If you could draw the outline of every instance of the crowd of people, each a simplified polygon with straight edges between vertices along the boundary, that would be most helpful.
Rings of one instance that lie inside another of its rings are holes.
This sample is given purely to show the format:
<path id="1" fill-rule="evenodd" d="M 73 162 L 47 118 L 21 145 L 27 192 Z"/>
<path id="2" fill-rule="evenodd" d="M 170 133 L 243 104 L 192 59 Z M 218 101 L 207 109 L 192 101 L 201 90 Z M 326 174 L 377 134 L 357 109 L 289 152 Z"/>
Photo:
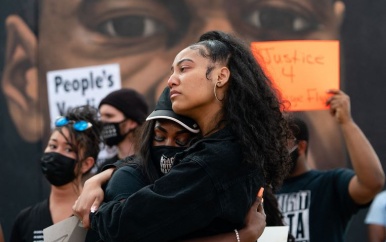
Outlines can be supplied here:
<path id="1" fill-rule="evenodd" d="M 88 231 L 86 241 L 256 241 L 264 231 L 265 226 L 289 226 L 288 241 L 342 241 L 351 217 L 360 209 L 368 207 L 376 195 L 384 188 L 385 176 L 379 158 L 366 137 L 351 116 L 350 98 L 342 90 L 329 90 L 330 97 L 327 101 L 332 119 L 339 125 L 353 169 L 344 168 L 327 171 L 312 170 L 307 161 L 308 142 L 312 138 L 305 122 L 287 112 L 278 92 L 250 51 L 249 46 L 233 35 L 219 31 L 209 31 L 202 35 L 197 42 L 187 46 L 178 53 L 171 64 L 171 74 L 153 112 L 149 114 L 145 99 L 136 91 L 124 88 L 105 97 L 99 105 L 99 111 L 88 106 L 81 106 L 73 109 L 57 120 L 41 160 L 42 172 L 52 186 L 49 198 L 20 212 L 12 229 L 11 241 L 36 241 L 43 238 L 43 229 L 73 215 L 77 216 Z M 87 175 L 95 164 L 101 142 L 118 146 L 118 155 L 98 169 L 98 174 L 91 176 Z"/>

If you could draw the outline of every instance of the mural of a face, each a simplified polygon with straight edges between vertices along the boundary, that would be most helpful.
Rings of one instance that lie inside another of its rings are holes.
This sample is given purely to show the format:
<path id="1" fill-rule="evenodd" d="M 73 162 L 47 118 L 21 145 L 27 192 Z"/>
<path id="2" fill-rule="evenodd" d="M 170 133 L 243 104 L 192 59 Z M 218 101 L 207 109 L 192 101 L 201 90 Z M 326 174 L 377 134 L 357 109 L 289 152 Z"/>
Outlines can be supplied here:
<path id="1" fill-rule="evenodd" d="M 38 39 L 16 15 L 8 19 L 9 41 L 16 39 L 19 42 L 8 47 L 9 56 L 17 60 L 19 48 L 23 51 L 24 68 L 22 69 L 21 61 L 12 65 L 13 69 L 6 73 L 3 85 L 9 104 L 11 115 L 18 128 L 19 133 L 25 140 L 34 141 L 48 136 L 49 121 L 46 84 L 46 75 L 47 71 L 113 63 L 120 63 L 122 86 L 136 89 L 145 95 L 151 107 L 165 86 L 170 73 L 170 66 L 175 55 L 182 49 L 197 40 L 199 35 L 209 30 L 215 29 L 235 33 L 248 41 L 300 39 L 339 39 L 339 31 L 345 6 L 341 1 L 323 0 L 217 0 L 213 1 L 199 0 L 102 0 L 98 1 L 84 0 L 68 0 L 64 1 L 42 0 L 39 7 L 39 34 Z M 35 120 L 36 126 L 24 127 L 22 120 L 27 116 Z M 22 74 L 11 76 L 7 73 L 18 73 Z"/>
<path id="2" fill-rule="evenodd" d="M 151 103 L 160 93 L 157 89 L 158 84 L 165 86 L 165 78 L 169 75 L 170 65 L 175 55 L 182 49 L 196 40 L 199 35 L 209 30 L 217 29 L 238 34 L 247 41 L 268 40 L 299 39 L 338 39 L 342 12 L 338 10 L 341 2 L 333 3 L 329 0 L 218 0 L 214 1 L 194 0 L 187 1 L 177 0 L 150 1 L 130 0 L 104 0 L 100 1 L 74 0 L 59 2 L 43 0 L 40 17 L 39 56 L 39 67 L 42 81 L 47 71 L 106 63 L 120 63 L 123 86 L 136 89 L 147 95 Z"/>

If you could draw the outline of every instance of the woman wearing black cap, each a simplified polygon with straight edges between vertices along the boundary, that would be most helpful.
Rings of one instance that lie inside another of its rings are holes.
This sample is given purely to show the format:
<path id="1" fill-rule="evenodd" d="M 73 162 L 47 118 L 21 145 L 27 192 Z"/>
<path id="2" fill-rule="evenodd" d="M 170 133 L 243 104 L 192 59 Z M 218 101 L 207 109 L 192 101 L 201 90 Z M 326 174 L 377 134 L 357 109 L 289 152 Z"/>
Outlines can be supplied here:
<path id="1" fill-rule="evenodd" d="M 113 165 L 109 165 L 104 168 L 109 175 L 100 174 L 95 176 L 86 183 L 84 191 L 90 192 L 92 181 L 97 181 L 92 191 L 95 193 L 99 192 L 100 199 L 104 196 L 104 202 L 108 202 L 113 200 L 122 201 L 146 185 L 152 184 L 160 177 L 169 172 L 174 163 L 174 156 L 178 153 L 184 151 L 191 143 L 193 139 L 199 136 L 200 131 L 198 126 L 192 119 L 173 113 L 169 88 L 165 88 L 158 101 L 154 111 L 147 118 L 141 130 L 142 139 L 139 145 L 140 148 L 137 156 L 129 156 Z M 264 211 L 260 203 L 259 199 L 252 207 L 246 220 L 246 227 L 239 231 L 239 236 L 244 241 L 253 240 L 254 242 L 264 229 L 265 221 Z M 232 233 L 219 235 L 214 237 L 202 238 L 203 241 L 217 241 L 222 240 L 234 242 L 234 234 L 232 230 Z M 110 177 L 110 171 L 111 167 L 117 167 L 107 185 L 104 192 L 101 189 L 100 180 L 102 176 L 103 181 Z M 87 235 L 86 242 L 96 241 L 98 236 L 95 231 L 91 230 Z M 200 241 L 199 238 L 194 241 Z"/>
<path id="2" fill-rule="evenodd" d="M 102 99 L 98 107 L 100 118 L 103 124 L 102 134 L 103 141 L 108 147 L 117 147 L 117 153 L 116 155 L 97 164 L 99 173 L 103 165 L 111 164 L 130 155 L 134 155 L 134 146 L 137 141 L 137 135 L 136 131 L 143 123 L 148 113 L 148 107 L 145 98 L 139 93 L 133 89 L 123 88 L 112 92 Z"/>

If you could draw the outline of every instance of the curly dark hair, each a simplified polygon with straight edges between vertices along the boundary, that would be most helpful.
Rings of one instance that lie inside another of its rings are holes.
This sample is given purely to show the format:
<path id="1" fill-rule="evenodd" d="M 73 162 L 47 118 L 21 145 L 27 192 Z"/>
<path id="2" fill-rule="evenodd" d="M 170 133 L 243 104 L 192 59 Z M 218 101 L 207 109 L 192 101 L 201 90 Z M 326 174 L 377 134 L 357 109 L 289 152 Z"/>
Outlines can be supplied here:
<path id="1" fill-rule="evenodd" d="M 220 63 L 227 66 L 230 71 L 229 85 L 226 91 L 221 112 L 223 118 L 222 122 L 229 126 L 243 149 L 243 158 L 245 163 L 258 165 L 262 167 L 267 184 L 271 185 L 274 191 L 281 185 L 283 180 L 287 175 L 289 170 L 290 164 L 289 154 L 287 148 L 287 139 L 290 135 L 287 122 L 282 111 L 285 107 L 284 103 L 280 100 L 278 91 L 266 75 L 248 47 L 238 38 L 220 31 L 211 31 L 202 35 L 197 43 L 190 46 L 191 49 L 197 49 L 202 56 L 209 59 L 212 63 L 207 69 L 207 79 L 215 63 Z"/>
<path id="2" fill-rule="evenodd" d="M 97 109 L 92 107 L 88 105 L 80 106 L 68 110 L 65 116 L 68 120 L 74 121 L 78 121 L 83 120 L 88 122 L 92 124 L 92 126 L 84 131 L 76 131 L 70 123 L 64 126 L 55 128 L 57 130 L 65 137 L 62 130 L 65 126 L 69 130 L 70 138 L 68 141 L 72 146 L 73 149 L 78 156 L 78 160 L 81 160 L 87 157 L 92 157 L 96 160 L 100 151 L 100 147 L 101 139 L 100 134 L 102 126 L 98 118 L 98 113 Z"/>

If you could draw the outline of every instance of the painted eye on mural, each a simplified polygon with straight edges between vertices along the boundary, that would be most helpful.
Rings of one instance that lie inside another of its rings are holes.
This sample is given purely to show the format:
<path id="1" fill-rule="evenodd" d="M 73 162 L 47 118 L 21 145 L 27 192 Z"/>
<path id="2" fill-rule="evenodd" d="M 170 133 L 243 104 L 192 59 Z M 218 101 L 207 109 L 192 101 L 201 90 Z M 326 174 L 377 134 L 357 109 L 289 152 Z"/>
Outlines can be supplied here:
<path id="1" fill-rule="evenodd" d="M 134 38 L 144 38 L 151 37 L 158 34 L 163 33 L 168 30 L 164 24 L 157 20 L 152 18 L 138 15 L 124 16 L 110 19 L 101 23 L 97 27 L 98 32 L 111 37 Z"/>
<path id="2" fill-rule="evenodd" d="M 253 11 L 245 15 L 245 20 L 250 24 L 260 29 L 270 31 L 278 31 L 289 34 L 298 34 L 316 30 L 320 27 L 316 20 L 311 17 L 307 17 L 300 14 L 291 10 L 283 8 L 268 7 L 264 7 Z"/>
<path id="3" fill-rule="evenodd" d="M 84 1 L 80 9 L 79 19 L 86 30 L 91 33 L 89 39 L 91 43 L 97 43 L 99 47 L 103 47 L 119 51 L 125 48 L 125 51 L 139 52 L 154 50 L 155 48 L 170 47 L 178 43 L 185 35 L 188 30 L 190 19 L 189 9 L 184 1 L 129 1 L 125 0 L 109 1 Z M 106 52 L 100 53 L 105 54 Z"/>

